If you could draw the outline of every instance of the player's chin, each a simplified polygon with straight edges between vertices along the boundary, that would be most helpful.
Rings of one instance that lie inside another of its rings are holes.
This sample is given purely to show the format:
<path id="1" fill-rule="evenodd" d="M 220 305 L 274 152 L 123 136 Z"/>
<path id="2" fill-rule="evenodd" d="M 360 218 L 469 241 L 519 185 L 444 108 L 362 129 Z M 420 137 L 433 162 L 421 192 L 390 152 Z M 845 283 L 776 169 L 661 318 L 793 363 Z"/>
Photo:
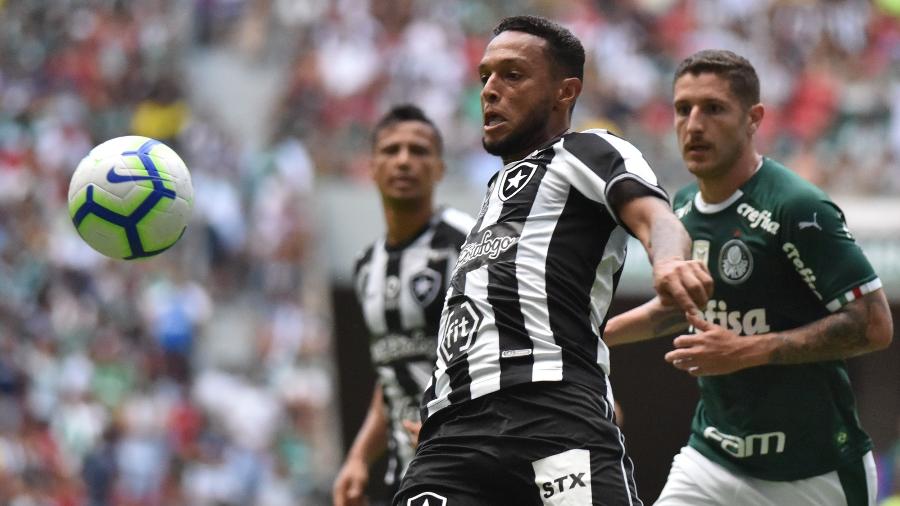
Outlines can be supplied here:
<path id="1" fill-rule="evenodd" d="M 689 157 L 685 157 L 684 162 L 686 167 L 689 172 L 695 176 L 700 177 L 707 173 L 710 165 L 706 160 L 701 160 L 694 158 Z"/>
<path id="2" fill-rule="evenodd" d="M 505 136 L 493 135 L 492 136 L 484 135 L 482 138 L 482 145 L 486 152 L 492 155 L 502 157 L 509 155 L 515 151 L 514 140 L 510 135 Z"/>
<path id="3" fill-rule="evenodd" d="M 486 151 L 491 154 L 497 155 L 496 151 L 501 144 L 500 140 L 496 136 L 484 134 L 482 137 L 482 144 L 485 150 Z"/>
<path id="4" fill-rule="evenodd" d="M 417 189 L 415 191 L 411 190 L 407 191 L 393 191 L 384 193 L 384 198 L 392 204 L 396 206 L 401 206 L 405 207 L 417 205 L 424 200 L 422 192 Z"/>

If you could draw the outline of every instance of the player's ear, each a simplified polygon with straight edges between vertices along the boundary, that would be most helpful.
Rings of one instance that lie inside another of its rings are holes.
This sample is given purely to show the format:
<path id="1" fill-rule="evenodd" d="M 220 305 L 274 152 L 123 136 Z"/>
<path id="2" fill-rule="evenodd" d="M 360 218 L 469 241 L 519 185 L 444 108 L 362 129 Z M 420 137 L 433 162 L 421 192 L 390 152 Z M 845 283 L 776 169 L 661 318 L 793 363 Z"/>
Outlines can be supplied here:
<path id="1" fill-rule="evenodd" d="M 752 106 L 751 106 L 748 112 L 749 130 L 750 135 L 754 135 L 758 129 L 764 117 L 765 113 L 765 107 L 760 103 L 758 103 Z"/>
<path id="2" fill-rule="evenodd" d="M 558 95 L 557 100 L 561 107 L 566 110 L 571 110 L 582 90 L 583 84 L 580 78 L 572 77 L 561 79 L 562 80 L 558 89 Z"/>

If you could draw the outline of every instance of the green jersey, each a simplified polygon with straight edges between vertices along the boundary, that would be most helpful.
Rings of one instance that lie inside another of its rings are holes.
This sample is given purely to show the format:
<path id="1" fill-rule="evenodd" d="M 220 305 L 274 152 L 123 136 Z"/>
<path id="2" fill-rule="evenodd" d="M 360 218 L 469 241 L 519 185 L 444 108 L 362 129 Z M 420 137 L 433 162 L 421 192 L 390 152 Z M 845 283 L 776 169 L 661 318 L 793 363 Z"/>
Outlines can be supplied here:
<path id="1" fill-rule="evenodd" d="M 824 192 L 776 162 L 765 158 L 759 169 L 732 197 L 716 205 L 702 201 L 696 182 L 675 194 L 673 207 L 692 238 L 694 259 L 705 261 L 714 280 L 714 292 L 703 318 L 743 336 L 793 329 L 825 317 L 851 301 L 881 287 L 881 283 L 848 230 L 842 213 Z M 827 473 L 846 463 L 857 462 L 873 445 L 860 426 L 844 361 L 830 361 L 796 365 L 770 365 L 746 369 L 728 375 L 701 377 L 699 383 L 701 397 L 693 421 L 689 445 L 724 467 L 759 479 L 790 481 Z"/>

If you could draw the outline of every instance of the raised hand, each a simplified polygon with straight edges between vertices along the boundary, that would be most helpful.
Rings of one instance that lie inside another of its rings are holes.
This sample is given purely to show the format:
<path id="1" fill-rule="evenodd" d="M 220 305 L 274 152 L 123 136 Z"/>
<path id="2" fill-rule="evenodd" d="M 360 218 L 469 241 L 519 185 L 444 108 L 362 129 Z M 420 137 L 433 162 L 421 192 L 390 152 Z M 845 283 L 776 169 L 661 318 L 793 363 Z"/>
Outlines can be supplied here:
<path id="1" fill-rule="evenodd" d="M 726 374 L 765 363 L 764 357 L 759 351 L 758 340 L 751 336 L 741 336 L 725 328 L 706 321 L 699 317 L 697 313 L 687 313 L 686 317 L 689 323 L 699 332 L 695 334 L 687 334 L 677 337 L 673 342 L 676 349 L 665 354 L 665 360 L 677 368 L 685 371 L 694 376 L 705 376 Z"/>
<path id="2" fill-rule="evenodd" d="M 705 307 L 713 290 L 713 281 L 704 262 L 693 260 L 662 260 L 654 264 L 654 288 L 664 306 L 676 306 L 687 313 L 693 313 Z"/>

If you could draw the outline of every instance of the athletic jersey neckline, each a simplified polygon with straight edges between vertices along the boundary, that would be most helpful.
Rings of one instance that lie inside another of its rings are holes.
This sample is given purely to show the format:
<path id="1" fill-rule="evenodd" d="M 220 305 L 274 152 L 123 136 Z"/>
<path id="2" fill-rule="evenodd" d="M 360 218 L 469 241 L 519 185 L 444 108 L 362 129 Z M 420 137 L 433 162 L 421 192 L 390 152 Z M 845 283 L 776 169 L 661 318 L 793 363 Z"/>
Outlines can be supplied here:
<path id="1" fill-rule="evenodd" d="M 436 220 L 442 215 L 444 208 L 442 207 L 438 207 L 432 211 L 432 213 L 428 221 L 414 234 L 410 238 L 395 245 L 389 245 L 387 241 L 387 235 L 385 234 L 383 241 L 384 249 L 389 252 L 393 252 L 402 251 L 414 243 L 426 233 L 432 226 Z"/>
<path id="2" fill-rule="evenodd" d="M 499 175 L 510 168 L 515 166 L 520 163 L 531 158 L 535 158 L 541 152 L 551 148 L 565 136 L 574 132 L 568 128 L 565 132 L 548 140 L 525 156 L 521 158 L 505 164 L 489 179 L 487 187 L 489 187 Z"/>
<path id="3" fill-rule="evenodd" d="M 726 209 L 738 200 L 744 195 L 742 189 L 755 179 L 765 162 L 765 157 L 761 156 L 752 176 L 733 193 L 733 194 L 723 201 L 718 203 L 708 203 L 703 199 L 700 190 L 695 194 L 694 201 L 694 206 L 701 214 L 714 214 L 722 211 Z"/>

